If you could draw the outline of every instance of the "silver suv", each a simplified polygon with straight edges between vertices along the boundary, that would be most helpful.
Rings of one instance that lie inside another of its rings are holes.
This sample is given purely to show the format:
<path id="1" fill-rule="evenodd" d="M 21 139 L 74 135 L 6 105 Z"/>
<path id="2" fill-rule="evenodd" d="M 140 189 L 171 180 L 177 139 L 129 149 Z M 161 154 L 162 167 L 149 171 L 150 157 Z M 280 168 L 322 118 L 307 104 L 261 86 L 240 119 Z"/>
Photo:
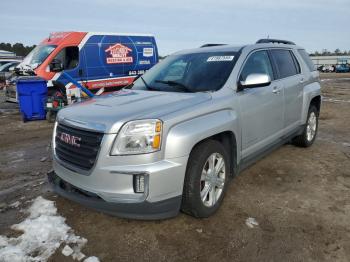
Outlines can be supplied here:
<path id="1" fill-rule="evenodd" d="M 307 147 L 313 144 L 317 133 L 321 102 L 319 76 L 305 50 L 291 42 L 282 40 L 262 39 L 255 44 L 246 46 L 214 45 L 178 52 L 166 58 L 125 89 L 108 95 L 91 99 L 60 111 L 54 128 L 53 147 L 54 170 L 48 174 L 50 182 L 58 193 L 70 199 L 101 211 L 123 217 L 142 219 L 160 219 L 175 216 L 181 211 L 199 218 L 210 216 L 219 208 L 230 180 L 242 170 L 272 149 L 289 141 L 301 147 Z"/>

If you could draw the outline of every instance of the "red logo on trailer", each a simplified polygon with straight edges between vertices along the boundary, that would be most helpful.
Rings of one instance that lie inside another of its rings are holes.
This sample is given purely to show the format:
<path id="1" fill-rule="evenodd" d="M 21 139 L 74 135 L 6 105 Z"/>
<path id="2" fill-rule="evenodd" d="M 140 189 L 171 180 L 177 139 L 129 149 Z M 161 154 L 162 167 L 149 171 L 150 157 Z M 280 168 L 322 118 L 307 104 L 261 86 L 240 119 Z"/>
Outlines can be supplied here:
<path id="1" fill-rule="evenodd" d="M 107 64 L 113 64 L 128 63 L 132 63 L 133 61 L 133 57 L 128 55 L 130 54 L 128 53 L 132 52 L 132 49 L 128 48 L 129 47 L 123 45 L 119 43 L 116 44 L 112 46 L 110 46 L 105 51 L 105 52 L 109 52 L 109 56 L 106 60 Z"/>

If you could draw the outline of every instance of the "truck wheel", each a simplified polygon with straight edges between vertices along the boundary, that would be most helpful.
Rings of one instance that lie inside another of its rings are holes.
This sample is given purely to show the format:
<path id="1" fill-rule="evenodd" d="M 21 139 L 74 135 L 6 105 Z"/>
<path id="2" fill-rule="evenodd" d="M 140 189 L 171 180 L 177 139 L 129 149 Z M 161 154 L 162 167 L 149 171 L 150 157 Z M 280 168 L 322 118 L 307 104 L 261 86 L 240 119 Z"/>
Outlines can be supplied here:
<path id="1" fill-rule="evenodd" d="M 209 140 L 200 144 L 194 148 L 190 155 L 188 163 L 185 177 L 182 201 L 182 211 L 195 217 L 202 218 L 208 217 L 216 212 L 222 202 L 227 186 L 229 178 L 229 157 L 223 145 L 215 140 Z"/>
<path id="2" fill-rule="evenodd" d="M 297 146 L 304 147 L 308 147 L 312 145 L 316 137 L 318 129 L 318 119 L 319 113 L 317 109 L 314 105 L 311 105 L 309 109 L 307 121 L 304 129 L 302 134 L 298 136 L 293 139 L 293 144 Z"/>
<path id="3" fill-rule="evenodd" d="M 49 123 L 54 123 L 56 119 L 56 113 L 52 112 L 53 111 L 48 111 L 46 114 L 46 118 Z"/>

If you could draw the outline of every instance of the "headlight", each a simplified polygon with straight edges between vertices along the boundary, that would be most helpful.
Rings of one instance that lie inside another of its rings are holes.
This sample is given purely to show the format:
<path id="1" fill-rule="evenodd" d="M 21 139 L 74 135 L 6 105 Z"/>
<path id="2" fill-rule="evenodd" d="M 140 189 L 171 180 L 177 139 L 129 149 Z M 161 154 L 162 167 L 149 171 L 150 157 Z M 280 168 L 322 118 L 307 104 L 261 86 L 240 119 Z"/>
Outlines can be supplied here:
<path id="1" fill-rule="evenodd" d="M 162 121 L 155 119 L 151 119 L 147 120 L 139 120 L 127 122 L 122 128 L 118 134 L 112 148 L 111 155 L 117 155 L 140 154 L 149 153 L 154 152 L 160 150 L 161 146 L 162 128 Z"/>

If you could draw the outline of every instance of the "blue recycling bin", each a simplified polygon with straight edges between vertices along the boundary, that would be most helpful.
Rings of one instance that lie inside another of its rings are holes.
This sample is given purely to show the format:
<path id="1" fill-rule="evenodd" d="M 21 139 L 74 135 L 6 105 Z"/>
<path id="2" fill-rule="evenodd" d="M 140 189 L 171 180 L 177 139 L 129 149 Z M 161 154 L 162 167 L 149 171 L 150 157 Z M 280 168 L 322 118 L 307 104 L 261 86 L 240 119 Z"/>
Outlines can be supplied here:
<path id="1" fill-rule="evenodd" d="M 24 122 L 31 120 L 42 120 L 46 119 L 46 115 L 45 106 L 47 98 L 47 85 L 46 80 L 39 77 L 22 77 L 17 80 L 17 91 L 20 110 L 22 114 L 22 118 Z"/>

